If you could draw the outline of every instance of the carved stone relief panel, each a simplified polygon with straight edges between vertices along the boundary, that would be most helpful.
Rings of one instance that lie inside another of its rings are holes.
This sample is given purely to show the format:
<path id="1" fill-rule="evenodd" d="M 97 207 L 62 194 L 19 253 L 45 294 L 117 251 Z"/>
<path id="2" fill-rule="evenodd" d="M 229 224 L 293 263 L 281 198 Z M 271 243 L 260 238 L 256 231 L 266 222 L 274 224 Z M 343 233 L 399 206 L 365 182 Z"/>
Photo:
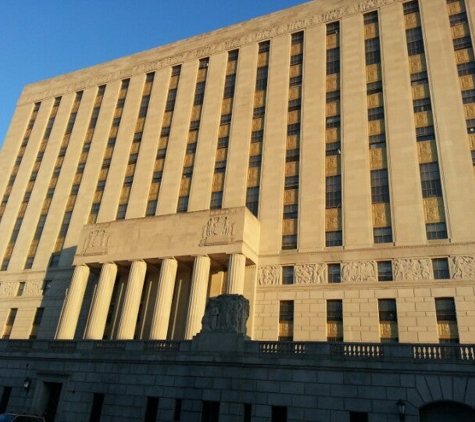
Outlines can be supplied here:
<path id="1" fill-rule="evenodd" d="M 475 278 L 475 261 L 473 256 L 455 256 L 450 259 L 450 262 L 452 278 L 458 279 L 463 278 Z"/>
<path id="2" fill-rule="evenodd" d="M 264 267 L 259 267 L 258 272 L 258 284 L 262 286 L 271 285 L 281 285 L 281 266 L 262 266 Z"/>
<path id="3" fill-rule="evenodd" d="M 325 282 L 326 278 L 325 272 L 326 266 L 320 263 L 318 264 L 311 264 L 295 265 L 294 270 L 295 284 L 321 284 Z"/>
<path id="4" fill-rule="evenodd" d="M 475 106 L 474 108 L 473 104 L 467 104 L 464 106 L 465 116 L 467 119 L 475 118 Z"/>
<path id="5" fill-rule="evenodd" d="M 82 251 L 82 255 L 94 255 L 107 254 L 109 238 L 110 238 L 110 234 L 108 234 L 106 230 L 98 229 L 90 232 L 88 236 L 84 241 Z"/>
<path id="6" fill-rule="evenodd" d="M 401 259 L 393 261 L 393 274 L 394 280 L 413 280 L 428 279 L 432 278 L 431 261 L 427 257 L 422 259 Z"/>
<path id="7" fill-rule="evenodd" d="M 424 198 L 423 204 L 424 208 L 425 220 L 428 223 L 433 223 L 445 221 L 445 215 L 442 198 L 436 197 L 432 197 L 430 198 Z"/>
<path id="8" fill-rule="evenodd" d="M 373 216 L 373 226 L 376 228 L 383 227 L 387 227 L 391 226 L 391 219 L 390 204 L 386 203 L 378 203 L 372 204 Z"/>
<path id="9" fill-rule="evenodd" d="M 473 75 L 467 75 L 459 78 L 461 87 L 462 91 L 463 90 L 473 89 L 475 86 L 475 82 L 472 76 Z"/>
<path id="10" fill-rule="evenodd" d="M 364 261 L 362 262 L 349 262 L 343 264 L 342 273 L 342 282 L 358 282 L 377 281 L 377 272 L 375 263 L 371 261 Z"/>
<path id="11" fill-rule="evenodd" d="M 210 245 L 225 244 L 229 243 L 233 241 L 234 231 L 235 222 L 231 220 L 228 216 L 215 216 L 210 218 L 209 218 L 208 222 L 202 227 L 202 238 L 200 244 L 201 246 Z"/>

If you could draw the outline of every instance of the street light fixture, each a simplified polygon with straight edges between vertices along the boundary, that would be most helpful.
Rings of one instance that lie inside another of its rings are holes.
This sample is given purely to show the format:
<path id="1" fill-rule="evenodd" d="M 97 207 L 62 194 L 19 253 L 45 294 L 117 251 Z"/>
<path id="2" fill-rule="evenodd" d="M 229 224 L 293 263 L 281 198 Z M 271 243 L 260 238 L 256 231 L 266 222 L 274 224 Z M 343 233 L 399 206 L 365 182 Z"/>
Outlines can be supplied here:
<path id="1" fill-rule="evenodd" d="M 397 408 L 398 406 L 399 420 L 402 422 L 403 422 L 406 420 L 405 415 L 405 409 L 406 405 L 404 401 L 401 399 L 399 399 L 396 403 Z"/>

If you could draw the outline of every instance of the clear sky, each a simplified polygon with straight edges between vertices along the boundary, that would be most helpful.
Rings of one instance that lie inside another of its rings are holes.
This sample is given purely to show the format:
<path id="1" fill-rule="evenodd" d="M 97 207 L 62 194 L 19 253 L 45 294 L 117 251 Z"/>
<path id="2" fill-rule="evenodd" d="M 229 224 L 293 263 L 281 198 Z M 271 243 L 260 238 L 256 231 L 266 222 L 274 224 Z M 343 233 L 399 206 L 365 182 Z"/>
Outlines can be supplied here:
<path id="1" fill-rule="evenodd" d="M 250 19 L 303 3 L 308 0 L 1 0 L 0 23 L 0 147 L 5 138 L 16 104 L 25 85 L 162 45 Z"/>

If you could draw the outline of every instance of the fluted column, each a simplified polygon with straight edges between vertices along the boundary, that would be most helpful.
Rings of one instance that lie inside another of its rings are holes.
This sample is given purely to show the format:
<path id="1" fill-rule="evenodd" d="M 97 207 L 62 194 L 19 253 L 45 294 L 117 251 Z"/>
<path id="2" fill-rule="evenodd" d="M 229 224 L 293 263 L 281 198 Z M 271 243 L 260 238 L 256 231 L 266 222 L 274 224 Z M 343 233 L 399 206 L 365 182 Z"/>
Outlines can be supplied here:
<path id="1" fill-rule="evenodd" d="M 207 256 L 199 256 L 195 258 L 192 278 L 192 282 L 189 303 L 185 335 L 185 339 L 191 339 L 201 328 L 201 320 L 204 314 L 205 310 L 210 267 L 210 258 Z"/>
<path id="2" fill-rule="evenodd" d="M 143 286 L 145 278 L 147 264 L 143 261 L 133 261 L 130 269 L 125 296 L 122 308 L 122 312 L 120 317 L 117 335 L 117 339 L 133 339 L 140 303 Z"/>
<path id="3" fill-rule="evenodd" d="M 246 257 L 241 254 L 232 254 L 229 258 L 228 268 L 227 273 L 227 285 L 226 292 L 229 294 L 243 294 L 244 290 L 244 284 L 246 261 Z"/>
<path id="4" fill-rule="evenodd" d="M 95 297 L 94 297 L 89 318 L 84 337 L 86 339 L 102 339 L 106 323 L 108 311 L 113 291 L 115 279 L 117 274 L 117 265 L 114 263 L 105 263 L 102 267 L 100 276 Z"/>
<path id="5" fill-rule="evenodd" d="M 88 265 L 80 265 L 75 267 L 70 287 L 65 300 L 62 314 L 58 326 L 56 334 L 56 339 L 73 339 L 74 337 L 77 324 L 85 292 L 90 271 Z"/>
<path id="6" fill-rule="evenodd" d="M 173 258 L 165 258 L 162 262 L 159 280 L 157 296 L 154 309 L 151 329 L 150 334 L 150 339 L 166 339 L 168 328 L 173 297 L 177 267 L 177 261 Z"/>

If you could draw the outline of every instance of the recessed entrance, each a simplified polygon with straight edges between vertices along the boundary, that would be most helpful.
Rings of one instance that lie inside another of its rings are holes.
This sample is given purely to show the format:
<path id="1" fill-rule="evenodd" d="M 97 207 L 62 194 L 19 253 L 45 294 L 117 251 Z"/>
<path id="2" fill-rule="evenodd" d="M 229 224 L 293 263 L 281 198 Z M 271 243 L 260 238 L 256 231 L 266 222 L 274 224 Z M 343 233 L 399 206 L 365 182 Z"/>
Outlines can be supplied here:
<path id="1" fill-rule="evenodd" d="M 421 422 L 468 422 L 475 421 L 475 410 L 467 405 L 455 402 L 447 401 L 441 401 L 439 402 L 431 403 L 421 408 L 419 412 Z"/>

